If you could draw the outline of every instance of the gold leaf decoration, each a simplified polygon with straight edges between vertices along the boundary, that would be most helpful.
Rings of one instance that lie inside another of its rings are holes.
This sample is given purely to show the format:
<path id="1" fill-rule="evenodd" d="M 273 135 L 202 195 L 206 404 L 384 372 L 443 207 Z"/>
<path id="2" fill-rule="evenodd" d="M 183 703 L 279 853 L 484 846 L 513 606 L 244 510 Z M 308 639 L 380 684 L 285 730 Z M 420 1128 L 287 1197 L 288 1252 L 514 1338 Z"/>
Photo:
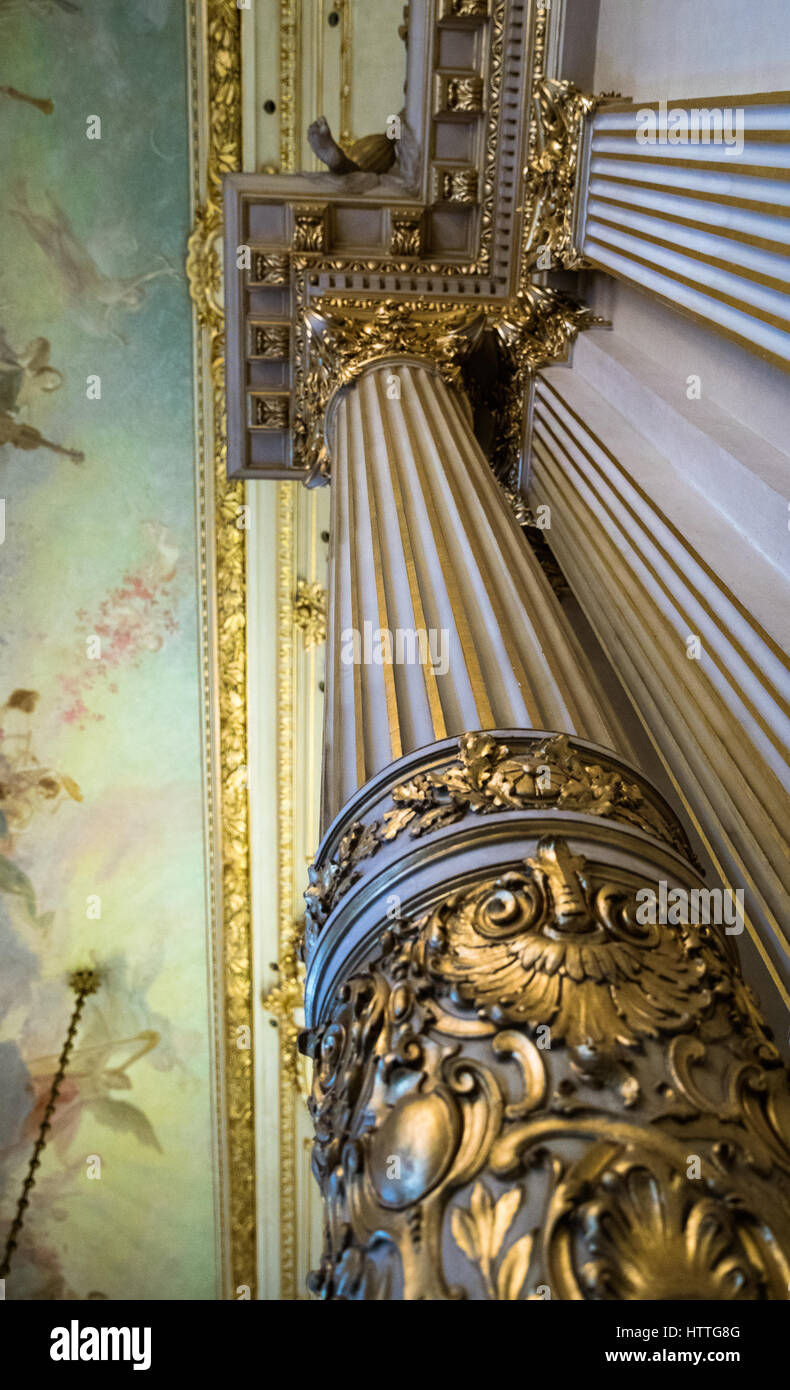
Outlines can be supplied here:
<path id="1" fill-rule="evenodd" d="M 503 1259 L 497 1277 L 497 1298 L 502 1301 L 514 1301 L 519 1298 L 528 1273 L 534 1242 L 534 1234 L 528 1233 L 514 1242 Z"/>
<path id="2" fill-rule="evenodd" d="M 228 482 L 226 475 L 226 408 L 224 374 L 224 323 L 219 246 L 222 232 L 222 177 L 241 166 L 241 85 L 240 12 L 234 0 L 206 0 L 204 14 L 207 72 L 206 110 L 208 127 L 207 147 L 202 155 L 195 121 L 194 184 L 194 224 L 187 246 L 186 271 L 198 325 L 203 332 L 211 395 L 205 400 L 202 373 L 197 371 L 197 412 L 201 430 L 206 419 L 213 419 L 213 437 L 203 445 L 213 475 L 209 488 L 203 479 L 201 489 L 207 545 L 214 545 L 214 557 L 206 557 L 208 573 L 214 571 L 217 643 L 219 739 L 219 784 L 215 796 L 221 860 L 221 945 L 217 962 L 223 992 L 224 1056 L 219 1068 L 225 1079 L 222 1120 L 228 1151 L 224 1177 L 228 1190 L 230 1266 L 224 1282 L 233 1295 L 240 1285 L 257 1294 L 257 1256 L 254 1142 L 254 1080 L 251 1050 L 235 1046 L 241 1028 L 252 1032 L 253 1012 L 248 811 L 246 781 L 239 771 L 247 766 L 245 562 L 245 533 L 235 525 L 245 495 L 243 484 Z M 193 103 L 198 101 L 198 9 L 193 0 L 191 11 Z M 207 496 L 213 496 L 214 516 L 205 515 Z M 205 593 L 204 607 L 212 601 Z"/>

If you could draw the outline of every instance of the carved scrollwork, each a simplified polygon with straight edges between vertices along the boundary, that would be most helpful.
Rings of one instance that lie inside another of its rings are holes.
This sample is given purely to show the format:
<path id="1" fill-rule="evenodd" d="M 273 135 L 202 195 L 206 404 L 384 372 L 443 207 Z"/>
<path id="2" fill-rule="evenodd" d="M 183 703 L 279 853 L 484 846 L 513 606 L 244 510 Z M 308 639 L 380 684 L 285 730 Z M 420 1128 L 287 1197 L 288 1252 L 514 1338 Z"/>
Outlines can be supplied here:
<path id="1" fill-rule="evenodd" d="M 326 640 L 327 606 L 327 590 L 319 582 L 311 582 L 299 579 L 294 600 L 293 612 L 295 625 L 304 632 L 304 643 L 307 648 L 318 645 Z"/>
<path id="2" fill-rule="evenodd" d="M 546 269 L 559 265 L 569 269 L 582 267 L 586 262 L 573 243 L 573 219 L 578 156 L 584 119 L 596 106 L 600 99 L 583 93 L 570 81 L 544 78 L 541 74 L 533 89 L 534 143 L 527 169 L 527 186 L 531 194 L 530 216 L 525 220 L 525 263 L 529 268 Z"/>
<path id="3" fill-rule="evenodd" d="M 759 1015 L 745 1003 L 732 956 L 713 929 L 640 927 L 629 873 L 592 866 L 559 838 L 541 842 L 534 858 L 513 872 L 452 894 L 426 917 L 385 932 L 380 958 L 340 988 L 331 1017 L 306 1040 L 316 1065 L 310 1107 L 316 1126 L 314 1169 L 326 1201 L 326 1249 L 312 1289 L 323 1297 L 347 1299 L 785 1299 L 790 1271 L 790 1112 L 788 1079 Z"/>
<path id="4" fill-rule="evenodd" d="M 513 872 L 475 892 L 451 896 L 430 916 L 425 935 L 426 971 L 498 1024 L 547 1024 L 553 1038 L 600 1056 L 624 1047 L 635 1047 L 642 1037 L 687 1030 L 709 1007 L 717 976 L 705 970 L 695 939 L 683 936 L 680 928 L 638 923 L 629 896 L 607 884 L 593 891 L 582 877 L 583 859 L 570 853 L 565 840 L 543 841 L 538 857 L 528 861 L 533 873 Z"/>

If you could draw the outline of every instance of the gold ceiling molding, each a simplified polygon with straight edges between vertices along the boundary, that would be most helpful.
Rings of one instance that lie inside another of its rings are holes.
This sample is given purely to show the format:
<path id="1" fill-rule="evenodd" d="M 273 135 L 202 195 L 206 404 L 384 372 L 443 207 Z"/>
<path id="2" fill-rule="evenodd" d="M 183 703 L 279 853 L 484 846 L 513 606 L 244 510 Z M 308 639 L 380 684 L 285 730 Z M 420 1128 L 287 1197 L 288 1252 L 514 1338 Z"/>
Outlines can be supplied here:
<path id="1" fill-rule="evenodd" d="M 219 246 L 222 230 L 222 176 L 241 165 L 241 81 L 240 16 L 235 0 L 191 0 L 189 14 L 192 64 L 192 149 L 194 224 L 188 243 L 186 271 L 208 372 L 210 399 L 206 401 L 198 354 L 197 401 L 200 454 L 199 501 L 203 551 L 204 650 L 209 649 L 209 611 L 215 612 L 218 679 L 214 695 L 218 712 L 218 786 L 208 775 L 209 815 L 218 819 L 218 848 L 221 859 L 221 945 L 215 949 L 222 1028 L 218 1041 L 222 1135 L 227 1142 L 227 1160 L 221 1164 L 227 1192 L 229 1267 L 224 1283 L 231 1297 L 240 1286 L 257 1295 L 253 1050 L 236 1045 L 242 1029 L 253 1030 L 253 1002 L 248 805 L 246 785 L 247 749 L 245 568 L 245 531 L 237 525 L 245 487 L 226 479 L 224 333 Z M 205 661 L 206 709 L 211 709 L 211 662 Z M 207 768 L 212 768 L 211 717 L 207 714 Z M 206 84 L 202 105 L 200 101 L 199 63 L 205 62 Z M 213 420 L 213 437 L 204 439 L 205 420 Z M 207 591 L 213 573 L 214 593 Z M 205 469 L 212 468 L 210 485 Z"/>
<path id="2" fill-rule="evenodd" d="M 296 123 L 298 102 L 297 95 L 299 56 L 297 15 L 299 0 L 279 0 L 279 94 L 280 116 L 280 158 L 281 172 L 291 172 L 297 169 L 297 138 Z"/>
<path id="3" fill-rule="evenodd" d="M 295 484 L 282 482 L 277 485 L 277 749 L 278 917 L 278 967 L 281 996 L 263 998 L 264 1006 L 271 1010 L 274 1003 L 279 1027 L 280 1065 L 278 1079 L 279 1151 L 280 1299 L 289 1301 L 297 1298 L 296 1252 L 297 1248 L 297 1186 L 296 1107 L 298 1090 L 293 1013 L 298 977 L 293 915 L 294 855 L 293 755 L 294 743 L 294 661 L 293 574 L 295 550 Z"/>
<path id="4" fill-rule="evenodd" d="M 241 168 L 241 71 L 240 16 L 235 0 L 190 0 L 189 14 L 192 54 L 194 225 L 188 241 L 186 271 L 209 367 L 210 401 L 205 401 L 200 371 L 197 392 L 201 453 L 212 468 L 212 490 L 201 477 L 200 502 L 203 529 L 204 637 L 207 646 L 209 606 L 216 611 L 217 681 L 215 696 L 219 712 L 218 786 L 208 791 L 218 819 L 222 868 L 222 945 L 216 956 L 223 999 L 224 1033 L 219 1041 L 218 1074 L 224 1077 L 221 1122 L 229 1150 L 224 1176 L 228 1196 L 230 1268 L 225 1283 L 231 1297 L 241 1285 L 257 1294 L 254 1082 L 253 1053 L 236 1046 L 240 1028 L 254 1029 L 248 799 L 245 531 L 237 523 L 246 496 L 243 482 L 229 482 L 226 475 L 225 338 L 220 259 L 223 175 Z M 293 889 L 293 663 L 294 621 L 292 581 L 295 549 L 293 484 L 283 483 L 277 487 L 277 649 L 278 671 L 277 783 L 278 815 L 279 983 L 263 1003 L 286 1026 L 280 1028 L 279 1126 L 280 1298 L 296 1299 L 296 1103 L 302 1089 L 293 1018 L 300 978 L 291 908 Z M 297 3 L 293 0 L 280 0 L 280 50 L 281 164 L 285 172 L 296 168 L 296 85 L 298 73 Z M 199 97 L 198 64 L 205 62 L 207 79 L 202 105 Z M 203 420 L 213 421 L 211 440 L 203 440 Z M 205 592 L 210 573 L 215 577 L 213 595 Z M 205 54 L 200 53 L 200 35 L 205 35 Z M 213 495 L 213 515 L 209 515 L 209 495 Z M 204 680 L 211 682 L 209 662 Z M 207 129 L 205 148 L 200 136 Z"/>

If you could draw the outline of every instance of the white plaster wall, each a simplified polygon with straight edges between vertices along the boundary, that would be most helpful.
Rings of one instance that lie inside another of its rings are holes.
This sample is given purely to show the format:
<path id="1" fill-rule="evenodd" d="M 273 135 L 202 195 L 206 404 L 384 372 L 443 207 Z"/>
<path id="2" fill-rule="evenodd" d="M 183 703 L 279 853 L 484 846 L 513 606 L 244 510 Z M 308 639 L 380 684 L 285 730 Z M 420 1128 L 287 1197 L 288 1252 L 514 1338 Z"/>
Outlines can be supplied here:
<path id="1" fill-rule="evenodd" d="M 582 278 L 582 296 L 599 315 L 612 322 L 618 334 L 653 359 L 659 367 L 676 379 L 679 405 L 686 397 L 688 377 L 699 375 L 702 400 L 714 404 L 785 454 L 790 440 L 790 383 L 786 372 L 762 361 L 758 356 L 655 300 L 647 293 L 596 271 Z M 790 489 L 790 460 L 787 481 Z"/>
<path id="2" fill-rule="evenodd" d="M 595 70 L 595 90 L 617 91 L 638 101 L 664 96 L 677 99 L 708 95 L 732 95 L 786 90 L 790 85 L 790 7 L 787 0 L 717 0 L 713 4 L 695 0 L 600 0 Z"/>

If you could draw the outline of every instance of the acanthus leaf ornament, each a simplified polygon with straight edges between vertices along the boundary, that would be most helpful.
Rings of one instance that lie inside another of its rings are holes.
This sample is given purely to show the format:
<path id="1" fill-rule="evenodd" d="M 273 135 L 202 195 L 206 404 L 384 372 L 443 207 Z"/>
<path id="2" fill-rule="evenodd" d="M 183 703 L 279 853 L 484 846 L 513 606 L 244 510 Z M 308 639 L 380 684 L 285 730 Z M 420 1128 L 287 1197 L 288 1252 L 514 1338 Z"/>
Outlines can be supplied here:
<path id="1" fill-rule="evenodd" d="M 525 401 L 529 399 L 530 383 L 535 373 L 543 367 L 565 360 L 579 332 L 605 322 L 586 307 L 551 287 L 526 283 L 512 301 L 488 316 L 498 344 L 500 370 L 490 394 L 489 408 L 493 408 L 498 418 L 498 429 L 490 460 L 496 477 L 512 490 L 517 486 L 523 443 Z"/>
<path id="2" fill-rule="evenodd" d="M 330 469 L 324 433 L 326 412 L 334 392 L 349 387 L 365 368 L 392 358 L 428 359 L 441 373 L 445 380 L 465 399 L 461 362 L 477 341 L 485 325 L 485 316 L 480 310 L 421 301 L 377 297 L 349 306 L 346 300 L 324 295 L 304 312 L 308 343 L 308 364 L 293 429 L 295 454 L 301 466 L 311 467 L 311 482 L 325 482 Z"/>

